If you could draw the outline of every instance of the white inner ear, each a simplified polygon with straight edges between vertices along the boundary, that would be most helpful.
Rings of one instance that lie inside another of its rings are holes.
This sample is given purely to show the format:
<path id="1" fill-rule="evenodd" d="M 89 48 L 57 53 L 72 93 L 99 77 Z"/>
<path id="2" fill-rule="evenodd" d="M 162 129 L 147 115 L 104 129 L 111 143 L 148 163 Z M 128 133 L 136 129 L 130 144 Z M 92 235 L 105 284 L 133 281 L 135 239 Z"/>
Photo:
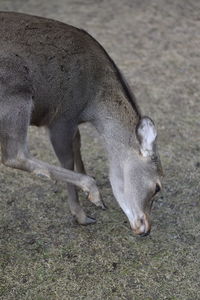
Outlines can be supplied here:
<path id="1" fill-rule="evenodd" d="M 157 132 L 154 124 L 152 120 L 147 117 L 143 117 L 145 118 L 141 119 L 140 123 L 137 129 L 137 132 L 140 143 L 140 148 L 141 154 L 145 157 L 153 155 L 154 151 L 154 146 L 157 135 Z"/>

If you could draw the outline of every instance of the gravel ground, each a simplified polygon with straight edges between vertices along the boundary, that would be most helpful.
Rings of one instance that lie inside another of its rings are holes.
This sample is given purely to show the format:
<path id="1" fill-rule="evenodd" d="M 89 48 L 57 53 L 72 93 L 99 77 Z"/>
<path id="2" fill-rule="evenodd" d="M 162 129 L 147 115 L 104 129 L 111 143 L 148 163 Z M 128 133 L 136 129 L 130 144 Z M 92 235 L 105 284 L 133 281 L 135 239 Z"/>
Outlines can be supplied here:
<path id="1" fill-rule="evenodd" d="M 108 180 L 106 162 L 102 146 L 96 133 L 89 125 L 81 126 L 83 141 L 82 150 L 88 173 L 95 176 L 104 199 L 109 209 L 104 212 L 89 204 L 81 193 L 82 203 L 89 214 L 97 219 L 97 225 L 82 227 L 75 224 L 69 212 L 66 199 L 65 187 L 0 165 L 0 211 L 1 241 L 0 262 L 1 266 L 0 281 L 0 299 L 5 300 L 66 300 L 75 299 L 152 300 L 163 299 L 194 300 L 200 299 L 200 281 L 199 277 L 200 261 L 199 249 L 200 239 L 200 186 L 199 182 L 200 174 L 200 87 L 199 83 L 200 69 L 200 2 L 196 0 L 110 0 L 106 1 L 84 0 L 47 0 L 0 0 L 0 10 L 14 10 L 54 18 L 85 29 L 102 43 L 128 79 L 144 113 L 150 115 L 156 122 L 159 133 L 159 148 L 165 173 L 163 193 L 158 196 L 153 209 L 153 227 L 152 234 L 145 238 L 135 237 L 132 233 L 126 218 L 114 200 Z M 30 128 L 30 149 L 33 155 L 47 161 L 57 164 L 56 160 L 44 131 Z"/>

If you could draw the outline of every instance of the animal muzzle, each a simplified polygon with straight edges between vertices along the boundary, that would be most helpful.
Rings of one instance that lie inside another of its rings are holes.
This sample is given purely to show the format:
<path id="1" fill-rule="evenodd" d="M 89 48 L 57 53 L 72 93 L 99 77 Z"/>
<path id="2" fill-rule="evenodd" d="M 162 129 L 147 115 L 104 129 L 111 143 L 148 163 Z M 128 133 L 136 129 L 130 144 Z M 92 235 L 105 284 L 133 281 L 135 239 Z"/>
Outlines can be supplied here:
<path id="1" fill-rule="evenodd" d="M 145 214 L 143 214 L 143 216 L 137 219 L 136 220 L 134 223 L 131 223 L 131 227 L 134 233 L 134 234 L 142 236 L 146 236 L 149 235 L 149 234 L 151 230 L 151 221 L 149 215 Z"/>

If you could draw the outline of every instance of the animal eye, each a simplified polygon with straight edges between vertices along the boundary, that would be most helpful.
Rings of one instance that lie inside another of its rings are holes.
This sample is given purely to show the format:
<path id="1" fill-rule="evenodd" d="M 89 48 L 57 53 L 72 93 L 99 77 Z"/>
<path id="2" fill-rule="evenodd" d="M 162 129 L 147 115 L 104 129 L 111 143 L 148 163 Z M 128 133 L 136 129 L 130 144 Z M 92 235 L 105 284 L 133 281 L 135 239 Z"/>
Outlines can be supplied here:
<path id="1" fill-rule="evenodd" d="M 156 187 L 154 195 L 156 195 L 160 190 L 160 186 L 157 184 L 156 183 Z"/>

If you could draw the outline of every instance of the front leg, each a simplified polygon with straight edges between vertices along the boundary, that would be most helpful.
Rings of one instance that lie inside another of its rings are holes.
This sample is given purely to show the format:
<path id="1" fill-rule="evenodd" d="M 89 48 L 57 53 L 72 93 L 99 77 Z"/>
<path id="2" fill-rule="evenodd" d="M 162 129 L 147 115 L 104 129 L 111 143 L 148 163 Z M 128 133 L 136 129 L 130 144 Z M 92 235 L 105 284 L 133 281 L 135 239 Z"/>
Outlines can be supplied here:
<path id="1" fill-rule="evenodd" d="M 38 175 L 47 177 L 54 180 L 63 182 L 67 184 L 69 188 L 70 207 L 73 214 L 76 216 L 79 223 L 82 224 L 94 223 L 93 219 L 86 216 L 78 201 L 78 197 L 74 185 L 79 187 L 84 191 L 91 194 L 93 197 L 97 197 L 98 202 L 100 198 L 99 193 L 94 179 L 84 174 L 80 174 L 73 171 L 73 163 L 72 146 L 69 147 L 62 136 L 66 128 L 61 128 L 61 131 L 56 131 L 56 133 L 59 137 L 57 146 L 56 147 L 56 151 L 61 153 L 60 156 L 60 160 L 64 168 L 58 167 L 52 165 L 33 158 L 30 156 L 27 145 L 27 133 L 30 122 L 33 105 L 31 95 L 23 95 L 21 94 L 8 96 L 5 99 L 0 97 L 0 102 L 1 106 L 0 113 L 0 141 L 2 153 L 2 162 L 7 166 L 14 168 L 23 170 Z"/>
<path id="2" fill-rule="evenodd" d="M 87 224 L 94 223 L 95 220 L 86 216 L 82 208 L 79 203 L 76 190 L 74 185 L 79 187 L 87 193 L 94 195 L 94 197 L 98 197 L 98 201 L 100 199 L 99 192 L 94 179 L 86 175 L 83 175 L 70 170 L 59 167 L 54 166 L 36 159 L 32 158 L 21 150 L 19 150 L 17 156 L 4 158 L 4 154 L 2 157 L 2 162 L 7 166 L 14 168 L 23 170 L 34 174 L 40 176 L 44 176 L 50 179 L 65 183 L 67 184 L 69 193 L 69 203 L 72 214 L 76 217 L 77 221 L 81 224 Z M 10 143 L 8 144 L 14 147 L 16 143 Z"/>
<path id="3" fill-rule="evenodd" d="M 74 170 L 74 159 L 76 159 L 76 165 L 79 169 L 79 171 L 83 171 L 85 172 L 83 163 L 81 158 L 80 149 L 80 135 L 76 135 L 74 141 L 74 131 L 78 129 L 76 129 L 68 124 L 67 124 L 62 120 L 60 120 L 55 123 L 49 128 L 50 134 L 50 139 L 53 146 L 55 152 L 63 168 L 70 170 Z M 68 183 L 67 185 L 69 206 L 72 214 L 76 217 L 78 223 L 83 224 L 90 224 L 95 222 L 95 220 L 89 217 L 87 217 L 81 206 L 79 202 L 78 195 L 76 188 L 74 185 Z M 84 190 L 90 195 L 91 199 L 94 199 L 98 205 L 101 201 L 99 192 L 96 186 L 94 179 L 90 178 L 90 183 L 88 182 L 90 186 L 89 190 L 84 188 Z M 81 175 L 87 178 L 89 178 L 85 175 Z"/>
<path id="4" fill-rule="evenodd" d="M 28 151 L 26 144 L 26 133 L 22 132 L 13 132 L 14 130 L 18 131 L 17 128 L 12 128 L 12 132 L 9 132 L 10 123 L 8 126 L 5 130 L 6 130 L 6 138 L 0 136 L 0 140 L 2 143 L 2 161 L 6 166 L 26 171 L 39 176 L 44 176 L 50 179 L 65 183 L 67 185 L 69 193 L 69 202 L 72 213 L 80 224 L 88 224 L 96 222 L 94 219 L 87 217 L 85 213 L 79 203 L 77 194 L 75 186 L 80 187 L 84 191 L 98 197 L 100 200 L 99 192 L 94 179 L 86 175 L 74 172 L 74 171 L 59 167 L 54 166 L 31 157 Z M 71 166 L 73 162 L 68 159 L 66 162 L 66 166 Z"/>
<path id="5" fill-rule="evenodd" d="M 79 129 L 78 129 L 74 137 L 73 142 L 73 152 L 75 164 L 75 167 L 78 173 L 86 174 L 85 168 L 82 160 L 81 153 L 81 138 L 80 134 Z M 105 209 L 106 207 L 102 200 L 100 196 L 99 191 L 91 190 L 89 194 L 88 192 L 88 200 L 98 207 Z"/>
<path id="6" fill-rule="evenodd" d="M 86 174 L 86 172 L 83 161 L 82 162 L 81 149 L 81 138 L 80 134 L 79 129 L 78 129 L 73 139 L 73 154 L 74 156 L 75 168 L 78 173 Z"/>

